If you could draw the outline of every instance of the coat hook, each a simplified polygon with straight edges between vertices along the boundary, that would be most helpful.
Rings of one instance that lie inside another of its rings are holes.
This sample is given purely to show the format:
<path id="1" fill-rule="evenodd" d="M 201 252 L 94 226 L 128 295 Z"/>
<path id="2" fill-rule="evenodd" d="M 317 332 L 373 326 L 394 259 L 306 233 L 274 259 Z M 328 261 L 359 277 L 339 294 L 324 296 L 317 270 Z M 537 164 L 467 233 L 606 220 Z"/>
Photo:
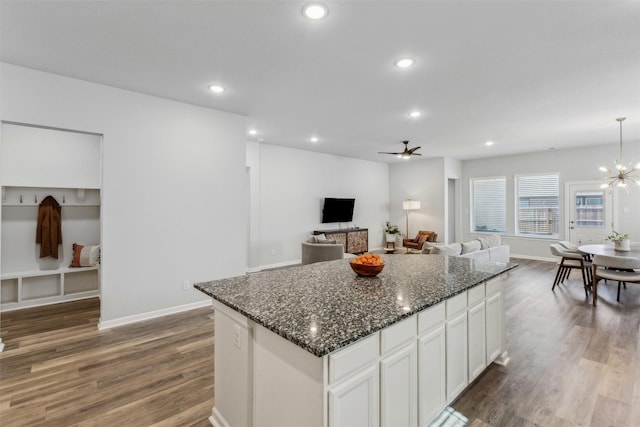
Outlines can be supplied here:
<path id="1" fill-rule="evenodd" d="M 34 196 L 34 203 L 37 204 L 38 204 L 37 196 Z"/>
<path id="2" fill-rule="evenodd" d="M 66 204 L 65 195 L 63 195 L 63 196 L 63 201 L 62 199 L 64 205 L 65 202 Z"/>
<path id="3" fill-rule="evenodd" d="M 21 193 L 20 196 L 20 200 L 19 200 L 22 205 L 23 202 L 23 197 Z"/>

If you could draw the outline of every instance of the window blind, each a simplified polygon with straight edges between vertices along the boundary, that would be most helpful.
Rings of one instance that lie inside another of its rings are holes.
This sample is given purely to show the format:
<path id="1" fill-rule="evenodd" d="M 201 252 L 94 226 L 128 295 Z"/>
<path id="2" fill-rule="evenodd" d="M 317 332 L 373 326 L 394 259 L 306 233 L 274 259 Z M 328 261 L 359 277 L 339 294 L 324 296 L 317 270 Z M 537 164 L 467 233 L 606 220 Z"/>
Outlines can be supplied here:
<path id="1" fill-rule="evenodd" d="M 541 236 L 557 236 L 559 233 L 559 178 L 558 174 L 548 174 L 544 175 L 538 175 L 516 176 L 516 229 L 518 234 Z"/>
<path id="2" fill-rule="evenodd" d="M 470 187 L 472 212 L 471 219 L 471 230 L 475 232 L 500 232 L 504 233 L 506 230 L 506 181 L 505 177 L 496 177 L 494 178 L 474 178 L 470 180 Z"/>

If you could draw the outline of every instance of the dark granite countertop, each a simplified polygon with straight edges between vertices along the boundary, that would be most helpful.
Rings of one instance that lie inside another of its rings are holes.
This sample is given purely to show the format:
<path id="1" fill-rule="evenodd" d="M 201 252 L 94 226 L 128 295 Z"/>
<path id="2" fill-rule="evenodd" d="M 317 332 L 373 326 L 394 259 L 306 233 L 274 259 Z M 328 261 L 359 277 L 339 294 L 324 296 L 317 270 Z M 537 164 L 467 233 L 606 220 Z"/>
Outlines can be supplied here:
<path id="1" fill-rule="evenodd" d="M 385 269 L 375 278 L 365 278 L 357 276 L 348 265 L 348 260 L 339 260 L 261 272 L 232 278 L 196 283 L 194 287 L 254 321 L 317 356 L 323 356 L 494 277 L 514 268 L 517 264 L 496 263 L 465 258 L 436 255 L 391 255 L 382 255 L 385 261 Z"/>

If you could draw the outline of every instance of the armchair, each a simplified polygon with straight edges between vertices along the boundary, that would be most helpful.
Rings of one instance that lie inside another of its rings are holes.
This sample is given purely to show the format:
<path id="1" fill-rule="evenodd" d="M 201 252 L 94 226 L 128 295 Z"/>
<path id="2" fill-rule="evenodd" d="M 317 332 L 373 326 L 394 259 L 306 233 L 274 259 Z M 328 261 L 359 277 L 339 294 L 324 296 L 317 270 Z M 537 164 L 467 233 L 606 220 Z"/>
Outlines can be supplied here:
<path id="1" fill-rule="evenodd" d="M 437 242 L 437 233 L 433 231 L 420 230 L 417 235 L 414 239 L 403 239 L 403 246 L 408 248 L 421 250 L 425 242 Z"/>

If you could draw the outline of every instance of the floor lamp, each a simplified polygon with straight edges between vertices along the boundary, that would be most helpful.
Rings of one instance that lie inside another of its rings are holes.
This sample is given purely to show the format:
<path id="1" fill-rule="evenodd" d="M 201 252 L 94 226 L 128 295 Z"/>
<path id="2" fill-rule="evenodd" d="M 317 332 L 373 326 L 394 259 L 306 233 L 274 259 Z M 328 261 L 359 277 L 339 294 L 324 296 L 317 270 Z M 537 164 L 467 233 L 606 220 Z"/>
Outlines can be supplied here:
<path id="1" fill-rule="evenodd" d="M 419 200 L 416 200 L 408 199 L 403 201 L 403 210 L 405 210 L 406 214 L 406 233 L 407 233 L 406 237 L 409 238 L 409 229 L 408 214 L 410 210 L 416 210 L 421 208 L 421 204 Z"/>

